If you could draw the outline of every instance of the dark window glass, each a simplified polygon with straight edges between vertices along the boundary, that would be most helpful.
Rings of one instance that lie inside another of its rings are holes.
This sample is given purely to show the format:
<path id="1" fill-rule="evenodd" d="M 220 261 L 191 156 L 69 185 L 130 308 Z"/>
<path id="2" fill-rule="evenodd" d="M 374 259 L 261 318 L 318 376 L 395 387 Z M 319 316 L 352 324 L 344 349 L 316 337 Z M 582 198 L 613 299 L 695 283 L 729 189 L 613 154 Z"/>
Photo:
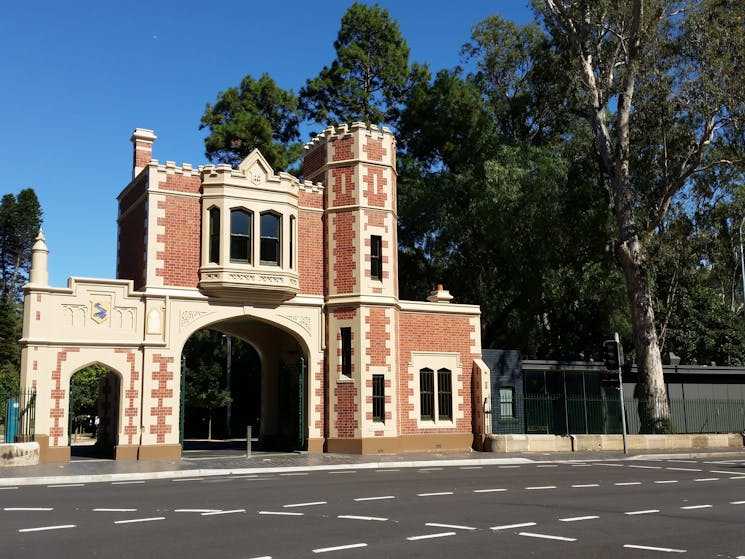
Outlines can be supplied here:
<path id="1" fill-rule="evenodd" d="M 443 368 L 438 370 L 437 388 L 438 390 L 438 420 L 452 420 L 452 375 L 450 370 Z"/>
<path id="2" fill-rule="evenodd" d="M 382 281 L 383 277 L 382 260 L 382 240 L 381 236 L 373 235 L 371 237 L 371 279 Z"/>
<path id="3" fill-rule="evenodd" d="M 373 411 L 372 416 L 374 422 L 385 422 L 385 386 L 384 375 L 380 374 L 374 374 L 372 380 L 372 405 Z"/>
<path id="4" fill-rule="evenodd" d="M 210 208 L 209 215 L 210 220 L 209 225 L 209 262 L 219 264 L 220 258 L 219 254 L 220 250 L 220 208 Z"/>
<path id="5" fill-rule="evenodd" d="M 434 398 L 435 394 L 434 389 L 434 371 L 428 368 L 420 369 L 420 418 L 423 420 L 434 420 Z"/>
<path id="6" fill-rule="evenodd" d="M 280 265 L 280 216 L 272 213 L 261 214 L 260 231 L 261 238 L 260 251 L 260 260 L 261 264 Z"/>
<path id="7" fill-rule="evenodd" d="M 343 375 L 347 377 L 351 378 L 352 374 L 352 344 L 351 327 L 342 327 L 340 330 L 341 343 L 342 355 L 341 353 L 342 361 L 341 366 Z"/>
<path id="8" fill-rule="evenodd" d="M 500 387 L 499 390 L 500 418 L 505 419 L 511 419 L 515 418 L 514 391 L 514 387 Z"/>
<path id="9" fill-rule="evenodd" d="M 289 244 L 289 268 L 293 269 L 294 265 L 294 244 L 295 222 L 295 217 L 290 215 L 290 219 Z"/>
<path id="10" fill-rule="evenodd" d="M 251 257 L 251 214 L 243 210 L 231 210 L 231 234 L 230 257 L 231 261 L 236 261 L 250 263 Z"/>

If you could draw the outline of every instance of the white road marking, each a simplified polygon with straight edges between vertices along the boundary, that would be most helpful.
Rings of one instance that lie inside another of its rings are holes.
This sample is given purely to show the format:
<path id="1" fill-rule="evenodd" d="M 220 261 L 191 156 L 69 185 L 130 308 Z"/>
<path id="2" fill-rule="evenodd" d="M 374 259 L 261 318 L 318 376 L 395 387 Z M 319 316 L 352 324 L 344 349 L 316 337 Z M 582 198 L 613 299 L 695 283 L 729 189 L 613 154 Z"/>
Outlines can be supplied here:
<path id="1" fill-rule="evenodd" d="M 397 497 L 388 495 L 388 496 L 367 497 L 359 498 L 355 498 L 354 501 L 359 502 L 365 501 L 384 500 L 390 499 L 394 499 Z"/>
<path id="2" fill-rule="evenodd" d="M 216 512 L 220 509 L 176 509 L 172 512 L 183 513 L 203 513 Z"/>
<path id="3" fill-rule="evenodd" d="M 552 485 L 550 486 L 532 486 L 524 488 L 527 490 L 537 490 L 554 489 L 557 487 Z"/>
<path id="4" fill-rule="evenodd" d="M 739 476 L 743 474 L 743 472 L 720 471 L 718 471 L 712 470 L 710 473 L 725 474 L 730 475 L 734 475 Z"/>
<path id="5" fill-rule="evenodd" d="M 51 511 L 55 509 L 49 507 L 7 507 L 2 510 L 7 511 Z"/>
<path id="6" fill-rule="evenodd" d="M 230 480 L 231 479 L 246 479 L 257 478 L 258 476 L 258 474 L 252 474 L 250 475 L 232 476 L 228 476 Z"/>
<path id="7" fill-rule="evenodd" d="M 325 501 L 318 501 L 316 502 L 309 502 L 301 503 L 287 504 L 283 505 L 283 508 L 291 508 L 298 507 L 311 506 L 324 505 L 328 503 Z"/>
<path id="8" fill-rule="evenodd" d="M 154 517 L 146 518 L 134 519 L 115 521 L 114 524 L 119 524 L 138 523 L 156 521 L 163 520 L 166 518 L 161 516 L 162 517 Z"/>
<path id="9" fill-rule="evenodd" d="M 492 489 L 483 489 L 475 490 L 472 492 L 477 493 L 483 493 L 500 492 L 504 492 L 508 490 L 504 488 L 494 488 Z"/>
<path id="10" fill-rule="evenodd" d="M 728 479 L 734 480 L 745 479 L 745 476 L 737 476 L 733 477 L 731 477 Z"/>
<path id="11" fill-rule="evenodd" d="M 96 512 L 135 512 L 138 510 L 135 508 L 94 508 L 93 511 Z"/>
<path id="12" fill-rule="evenodd" d="M 322 548 L 311 550 L 317 554 L 328 552 L 338 551 L 357 548 L 365 547 L 368 545 L 365 543 L 359 543 L 357 544 L 352 544 L 341 546 Z"/>
<path id="13" fill-rule="evenodd" d="M 489 528 L 495 531 L 501 530 L 505 530 L 514 528 L 518 528 L 534 526 L 537 524 L 534 522 L 525 522 L 527 523 L 522 523 L 506 525 L 496 526 Z"/>
<path id="14" fill-rule="evenodd" d="M 626 544 L 625 543 L 624 548 L 638 549 L 643 550 L 656 551 L 674 553 L 684 553 L 688 550 L 675 549 L 671 548 L 666 548 L 646 546 Z"/>
<path id="15" fill-rule="evenodd" d="M 517 465 L 501 465 L 497 467 L 501 469 L 519 468 L 521 466 Z"/>
<path id="16" fill-rule="evenodd" d="M 249 558 L 252 559 L 272 559 L 272 557 L 270 556 L 261 556 L 263 557 L 259 557 Z"/>
<path id="17" fill-rule="evenodd" d="M 643 510 L 626 512 L 623 514 L 628 515 L 640 515 L 658 513 L 661 511 L 657 509 L 649 509 L 647 510 Z"/>
<path id="18" fill-rule="evenodd" d="M 661 480 L 657 481 L 654 481 L 655 484 L 667 484 L 678 483 L 678 480 Z"/>
<path id="19" fill-rule="evenodd" d="M 18 489 L 18 487 L 17 486 L 13 486 L 11 487 L 0 487 L 0 490 L 9 490 Z"/>
<path id="20" fill-rule="evenodd" d="M 618 482 L 616 483 L 613 485 L 620 486 L 641 485 L 641 482 Z"/>
<path id="21" fill-rule="evenodd" d="M 732 501 L 734 502 L 730 502 L 730 504 L 737 505 L 745 504 L 745 501 Z"/>
<path id="22" fill-rule="evenodd" d="M 75 484 L 64 484 L 52 485 L 48 485 L 47 488 L 56 488 L 75 487 L 80 487 L 86 485 L 82 483 L 77 483 Z"/>
<path id="23" fill-rule="evenodd" d="M 610 463 L 596 463 L 595 465 L 601 466 L 620 467 L 624 467 L 624 464 Z"/>
<path id="24" fill-rule="evenodd" d="M 559 536 L 555 536 L 546 534 L 542 534 L 529 532 L 520 532 L 519 535 L 521 536 L 537 538 L 563 541 L 567 541 L 571 542 L 576 541 L 576 538 L 572 538 Z"/>
<path id="25" fill-rule="evenodd" d="M 383 469 L 375 470 L 375 472 L 379 473 L 398 472 L 401 470 L 392 468 L 390 469 Z"/>
<path id="26" fill-rule="evenodd" d="M 462 466 L 458 468 L 464 470 L 472 470 L 479 469 L 483 469 L 483 466 Z"/>
<path id="27" fill-rule="evenodd" d="M 547 465 L 537 465 L 538 468 L 549 468 L 558 467 L 558 465 L 553 464 L 549 464 Z"/>
<path id="28" fill-rule="evenodd" d="M 247 509 L 236 509 L 232 510 L 225 510 L 205 512 L 201 513 L 201 516 L 206 516 L 219 515 L 239 513 L 245 513 Z"/>
<path id="29" fill-rule="evenodd" d="M 660 466 L 653 466 L 635 465 L 631 465 L 628 467 L 632 468 L 647 469 L 662 469 L 662 467 Z"/>
<path id="30" fill-rule="evenodd" d="M 717 464 L 721 465 L 723 464 L 730 465 L 734 465 L 734 462 L 731 460 L 727 460 L 725 461 L 705 461 L 702 463 L 709 464 Z"/>
<path id="31" fill-rule="evenodd" d="M 119 485 L 138 484 L 143 484 L 146 482 L 143 480 L 138 480 L 136 481 L 120 481 L 112 482 L 112 485 Z"/>
<path id="32" fill-rule="evenodd" d="M 592 467 L 592 464 L 571 464 L 571 466 L 576 467 Z"/>
<path id="33" fill-rule="evenodd" d="M 670 459 L 669 462 L 682 463 L 698 463 L 698 461 L 694 460 L 690 460 L 674 459 Z"/>
<path id="34" fill-rule="evenodd" d="M 306 476 L 309 474 L 306 472 L 291 472 L 289 473 L 281 473 L 278 475 L 283 476 Z"/>
<path id="35" fill-rule="evenodd" d="M 77 525 L 58 525 L 54 526 L 50 526 L 34 528 L 19 529 L 18 532 L 24 533 L 27 532 L 45 531 L 50 530 L 64 529 L 75 528 Z"/>
<path id="36" fill-rule="evenodd" d="M 387 518 L 377 517 L 364 516 L 348 515 L 340 515 L 336 518 L 345 519 L 359 520 L 370 521 L 387 521 Z"/>
<path id="37" fill-rule="evenodd" d="M 433 467 L 431 468 L 422 468 L 418 469 L 419 472 L 430 471 L 439 471 L 444 469 L 440 467 Z"/>
<path id="38" fill-rule="evenodd" d="M 571 487 L 576 488 L 582 488 L 595 487 L 599 487 L 599 484 L 576 484 L 571 486 Z"/>
<path id="39" fill-rule="evenodd" d="M 693 480 L 696 482 L 700 482 L 715 481 L 719 480 L 719 478 L 700 478 Z"/>
<path id="40" fill-rule="evenodd" d="M 665 468 L 668 470 L 675 471 L 685 471 L 698 472 L 702 471 L 701 469 L 693 468 L 670 467 L 669 467 Z"/>
<path id="41" fill-rule="evenodd" d="M 713 506 L 709 504 L 704 504 L 706 505 L 697 505 L 685 506 L 679 507 L 683 510 L 690 510 L 697 509 L 710 508 Z"/>
<path id="42" fill-rule="evenodd" d="M 342 470 L 340 471 L 329 471 L 328 474 L 331 475 L 349 474 L 353 474 L 357 473 L 357 471 L 351 470 Z"/>
<path id="43" fill-rule="evenodd" d="M 564 518 L 560 518 L 559 521 L 566 522 L 582 521 L 586 520 L 597 519 L 600 517 L 595 515 L 594 515 L 590 515 L 588 516 L 572 517 Z"/>
<path id="44" fill-rule="evenodd" d="M 434 527 L 445 528 L 465 530 L 475 530 L 478 528 L 468 526 L 456 525 L 443 524 L 437 523 L 426 523 L 425 525 L 429 527 Z"/>
<path id="45" fill-rule="evenodd" d="M 273 511 L 259 511 L 258 514 L 261 515 L 270 515 L 293 516 L 303 516 L 304 514 L 305 513 L 295 512 Z"/>
<path id="46" fill-rule="evenodd" d="M 445 537 L 456 535 L 456 532 L 444 532 L 440 533 L 432 534 L 417 536 L 407 537 L 406 539 L 410 541 L 414 541 L 428 539 L 436 538 Z"/>
<path id="47" fill-rule="evenodd" d="M 176 478 L 178 479 L 173 479 L 170 481 L 175 482 L 182 482 L 197 481 L 201 481 L 205 478 Z"/>
<path id="48" fill-rule="evenodd" d="M 436 492 L 432 493 L 427 493 L 417 494 L 418 497 L 439 496 L 449 495 L 453 495 L 453 492 Z"/>

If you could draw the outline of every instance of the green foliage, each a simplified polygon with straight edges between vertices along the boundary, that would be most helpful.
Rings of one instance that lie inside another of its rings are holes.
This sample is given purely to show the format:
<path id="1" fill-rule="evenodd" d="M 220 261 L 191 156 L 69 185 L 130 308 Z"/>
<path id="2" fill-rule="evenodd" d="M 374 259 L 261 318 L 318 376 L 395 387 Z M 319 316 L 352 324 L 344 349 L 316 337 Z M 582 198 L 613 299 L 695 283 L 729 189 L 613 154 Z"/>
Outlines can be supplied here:
<path id="1" fill-rule="evenodd" d="M 90 415 L 93 416 L 98 415 L 97 403 L 99 396 L 99 380 L 108 373 L 108 369 L 100 365 L 91 365 L 75 373 L 72 378 L 70 392 L 71 412 L 73 417 L 77 417 Z"/>
<path id="2" fill-rule="evenodd" d="M 225 348 L 222 342 L 222 334 L 212 330 L 201 330 L 193 335 L 188 341 L 183 350 L 185 382 L 185 401 L 187 406 L 193 407 L 210 411 L 224 407 L 231 401 L 230 391 L 223 387 L 225 355 Z"/>
<path id="3" fill-rule="evenodd" d="M 427 70 L 419 66 L 408 67 L 409 49 L 396 21 L 391 19 L 387 11 L 376 4 L 371 6 L 356 2 L 343 14 L 340 31 L 334 45 L 337 57 L 330 66 L 325 66 L 318 76 L 308 81 L 300 93 L 301 103 L 310 119 L 325 125 L 330 122 L 340 124 L 361 121 L 374 124 L 384 123 L 396 126 L 400 109 L 411 82 L 426 78 Z"/>
<path id="4" fill-rule="evenodd" d="M 0 288 L 0 295 L 7 302 L 20 300 L 21 294 L 21 287 L 27 280 L 30 267 L 31 249 L 40 228 L 42 213 L 38 199 L 33 189 L 28 188 L 20 191 L 18 195 L 8 194 L 4 195 L 0 201 L 0 265 L 2 274 Z"/>
<path id="5" fill-rule="evenodd" d="M 206 155 L 211 161 L 236 166 L 254 149 L 259 149 L 273 169 L 286 170 L 297 164 L 302 152 L 302 145 L 298 142 L 300 115 L 297 98 L 293 92 L 281 89 L 266 73 L 257 80 L 250 76 L 244 77 L 239 87 L 232 87 L 220 93 L 214 105 L 207 104 L 199 129 L 208 128 L 210 133 L 205 140 Z"/>

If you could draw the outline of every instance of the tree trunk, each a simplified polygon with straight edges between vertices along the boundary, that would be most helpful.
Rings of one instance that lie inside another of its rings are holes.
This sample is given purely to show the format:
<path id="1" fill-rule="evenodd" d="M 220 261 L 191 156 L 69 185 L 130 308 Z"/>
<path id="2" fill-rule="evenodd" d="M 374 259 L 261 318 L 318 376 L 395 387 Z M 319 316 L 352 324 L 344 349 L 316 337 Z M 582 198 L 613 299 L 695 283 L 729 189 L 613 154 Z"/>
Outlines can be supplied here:
<path id="1" fill-rule="evenodd" d="M 635 235 L 619 245 L 619 256 L 626 281 L 637 360 L 638 380 L 636 395 L 639 399 L 639 408 L 642 433 L 662 433 L 671 432 L 670 412 L 664 378 L 658 339 L 654 321 L 654 313 L 650 291 L 645 271 L 641 243 Z"/>
<path id="2" fill-rule="evenodd" d="M 211 410 L 208 416 L 208 440 L 211 441 L 212 439 L 212 417 Z"/>

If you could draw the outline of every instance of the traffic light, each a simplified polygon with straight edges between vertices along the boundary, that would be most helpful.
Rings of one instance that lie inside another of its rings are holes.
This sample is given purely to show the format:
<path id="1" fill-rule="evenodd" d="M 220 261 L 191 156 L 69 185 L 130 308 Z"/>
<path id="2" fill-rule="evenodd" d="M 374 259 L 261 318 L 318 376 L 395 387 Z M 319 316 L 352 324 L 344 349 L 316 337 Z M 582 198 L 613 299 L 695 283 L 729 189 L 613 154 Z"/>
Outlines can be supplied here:
<path id="1" fill-rule="evenodd" d="M 619 342 L 615 340 L 608 340 L 604 342 L 604 360 L 605 366 L 608 371 L 619 371 L 621 363 Z"/>

